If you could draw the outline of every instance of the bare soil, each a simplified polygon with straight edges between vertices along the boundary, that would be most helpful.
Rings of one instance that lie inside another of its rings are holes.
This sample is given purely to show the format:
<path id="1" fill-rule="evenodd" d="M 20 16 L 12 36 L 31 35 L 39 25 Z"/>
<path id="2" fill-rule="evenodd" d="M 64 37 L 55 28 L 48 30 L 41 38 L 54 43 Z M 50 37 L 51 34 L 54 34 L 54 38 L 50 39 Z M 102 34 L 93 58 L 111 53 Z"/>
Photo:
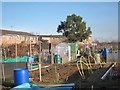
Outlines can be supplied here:
<path id="1" fill-rule="evenodd" d="M 57 82 L 70 83 L 74 83 L 79 84 L 82 79 L 80 75 L 76 64 L 74 65 L 62 64 L 64 65 L 51 65 L 50 67 L 42 69 L 42 81 L 45 82 Z M 35 79 L 32 80 L 34 81 L 37 81 L 38 83 L 39 79 L 39 71 L 38 70 L 30 72 L 30 77 Z M 86 77 L 87 79 L 90 75 L 86 66 L 83 65 L 84 71 Z M 92 65 L 92 67 L 93 73 L 96 69 L 100 68 L 100 65 Z"/>
<path id="2" fill-rule="evenodd" d="M 101 83 L 100 79 L 101 75 L 103 75 L 105 71 L 109 68 L 111 64 L 109 64 L 111 63 L 104 65 L 102 70 L 100 67 L 100 65 L 96 64 L 98 65 L 93 64 L 92 67 L 93 74 L 89 74 L 88 70 L 86 66 L 83 66 L 86 79 L 85 80 L 81 78 L 80 74 L 79 73 L 78 69 L 76 65 L 70 65 L 66 64 L 60 65 L 51 65 L 50 67 L 42 69 L 42 81 L 45 82 L 52 82 L 67 83 L 75 83 L 76 87 L 82 87 L 84 88 L 88 86 L 89 88 L 89 85 L 93 83 L 94 84 L 96 85 L 97 81 L 100 81 Z M 34 78 L 33 81 L 38 82 L 39 82 L 39 71 L 37 70 L 35 71 L 30 72 L 30 77 L 33 78 Z M 115 71 L 117 74 L 117 79 L 120 75 L 120 72 L 118 71 L 120 68 L 120 63 L 117 63 L 115 70 Z M 94 74 L 100 70 L 102 73 L 102 74 L 100 73 Z M 94 82 L 90 81 L 94 79 L 95 80 Z M 59 74 L 59 79 L 57 75 Z M 90 78 L 91 76 L 92 78 L 92 79 Z"/>
<path id="3" fill-rule="evenodd" d="M 66 83 L 75 83 L 77 90 L 82 88 L 91 87 L 90 85 L 92 85 L 87 81 L 90 76 L 91 76 L 88 72 L 87 68 L 84 66 L 83 66 L 86 78 L 85 80 L 82 79 L 80 75 L 76 65 L 72 65 L 64 64 L 62 65 L 52 65 L 47 68 L 43 68 L 42 71 L 42 81 L 45 82 L 51 82 Z M 99 81 L 101 82 L 97 81 L 95 83 L 92 83 L 96 85 L 98 84 L 96 83 L 98 82 L 99 88 L 101 88 L 101 90 L 103 90 L 102 88 L 104 88 L 106 90 L 107 90 L 107 89 L 106 85 L 110 85 L 108 87 L 112 88 L 111 87 L 117 88 L 115 87 L 118 87 L 119 88 L 119 83 L 117 85 L 117 80 L 119 78 L 120 80 L 120 62 L 117 62 L 117 64 L 114 71 L 116 72 L 114 73 L 117 73 L 116 79 L 111 82 L 113 83 L 111 83 L 108 81 Z M 32 80 L 39 83 L 39 74 L 38 70 L 30 72 L 29 71 L 29 75 L 31 78 L 35 78 Z M 8 84 L 3 84 L 2 86 L 2 90 L 9 90 L 11 86 Z M 94 73 L 101 67 L 98 65 L 92 65 L 92 69 Z M 59 73 L 59 79 L 57 76 Z M 103 83 L 105 82 L 105 86 Z M 95 78 L 98 76 L 93 77 Z M 119 82 L 120 82 L 119 80 L 118 83 Z M 115 89 L 117 90 L 119 89 L 117 89 Z M 117 86 L 114 86 L 115 85 Z"/>

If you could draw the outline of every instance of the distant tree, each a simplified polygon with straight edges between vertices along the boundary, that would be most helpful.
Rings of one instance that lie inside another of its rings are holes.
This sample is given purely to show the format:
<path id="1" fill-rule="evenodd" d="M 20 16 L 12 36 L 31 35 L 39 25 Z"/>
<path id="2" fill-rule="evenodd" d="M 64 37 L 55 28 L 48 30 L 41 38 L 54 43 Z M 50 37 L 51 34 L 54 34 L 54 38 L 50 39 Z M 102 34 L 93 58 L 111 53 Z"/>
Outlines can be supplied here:
<path id="1" fill-rule="evenodd" d="M 48 40 L 41 39 L 43 40 L 40 41 L 44 42 L 48 42 Z"/>
<path id="2" fill-rule="evenodd" d="M 82 17 L 78 16 L 74 14 L 67 16 L 66 21 L 61 21 L 61 23 L 62 24 L 58 25 L 57 30 L 58 33 L 62 33 L 63 35 L 63 36 L 67 37 L 68 42 L 73 42 L 80 41 L 81 42 L 89 37 L 89 35 L 91 35 L 92 34 L 91 29 L 90 27 L 86 28 L 86 22 L 82 21 Z"/>

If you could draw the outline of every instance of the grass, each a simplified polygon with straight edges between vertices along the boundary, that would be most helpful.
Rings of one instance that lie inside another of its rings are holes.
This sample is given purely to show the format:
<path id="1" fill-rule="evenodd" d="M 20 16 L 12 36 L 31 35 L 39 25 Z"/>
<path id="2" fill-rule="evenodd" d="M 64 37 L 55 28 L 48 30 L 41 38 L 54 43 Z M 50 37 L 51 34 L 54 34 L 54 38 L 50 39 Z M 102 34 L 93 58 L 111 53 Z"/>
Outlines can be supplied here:
<path id="1" fill-rule="evenodd" d="M 6 81 L 2 81 L 2 83 L 14 83 L 14 80 L 4 80 Z"/>
<path id="2" fill-rule="evenodd" d="M 33 81 L 29 83 L 34 84 L 40 84 L 51 85 L 60 84 L 64 84 L 66 82 L 53 82 L 45 81 L 39 82 Z"/>
<path id="3" fill-rule="evenodd" d="M 13 88 L 14 84 L 14 81 L 12 80 L 5 80 L 7 81 L 2 81 L 2 85 L 6 87 L 7 89 L 4 90 L 10 90 L 8 89 Z"/>
<path id="4" fill-rule="evenodd" d="M 76 64 L 79 59 L 74 59 L 76 60 L 73 60 L 65 64 Z"/>
<path id="5" fill-rule="evenodd" d="M 101 87 L 111 88 L 115 88 L 116 86 L 116 88 L 120 87 L 120 79 L 116 79 L 118 80 L 101 80 L 93 82 L 94 81 L 82 80 L 81 82 L 81 86 L 84 87 L 91 87 L 93 84 L 93 86 L 98 88 Z"/>

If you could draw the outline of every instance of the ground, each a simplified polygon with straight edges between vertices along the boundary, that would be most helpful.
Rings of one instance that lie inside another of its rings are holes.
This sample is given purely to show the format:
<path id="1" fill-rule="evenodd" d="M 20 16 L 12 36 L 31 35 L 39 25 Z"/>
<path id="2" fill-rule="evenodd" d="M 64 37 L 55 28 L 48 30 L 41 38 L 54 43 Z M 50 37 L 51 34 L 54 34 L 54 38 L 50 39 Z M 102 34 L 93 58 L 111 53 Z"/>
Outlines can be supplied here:
<path id="1" fill-rule="evenodd" d="M 101 69 L 99 64 L 93 65 L 92 66 L 93 74 L 89 74 L 89 73 L 86 67 L 85 66 L 83 67 L 84 69 L 85 74 L 86 78 L 87 79 L 82 79 L 80 75 L 77 67 L 76 64 L 72 65 L 65 64 L 61 65 L 52 65 L 48 68 L 46 68 L 42 69 L 42 84 L 46 84 L 44 85 L 48 84 L 63 83 L 75 83 L 76 87 L 80 87 L 85 88 L 86 86 L 91 87 L 92 83 L 93 85 L 94 83 L 95 87 L 100 87 L 104 86 L 105 88 L 104 84 L 110 86 L 112 83 L 113 85 L 110 87 L 114 87 L 114 84 L 118 83 L 116 82 L 119 81 L 120 83 L 120 80 L 116 79 L 115 81 L 115 79 L 110 81 L 111 80 L 107 81 L 109 80 L 104 80 L 104 83 L 101 79 L 100 81 L 100 78 L 106 71 L 110 66 L 113 63 L 109 63 L 109 64 L 104 65 L 102 69 Z M 39 80 L 39 71 L 34 71 L 30 72 L 30 77 L 35 79 L 32 80 L 34 81 L 32 82 L 38 82 Z M 120 68 L 120 63 L 117 63 L 116 67 L 114 71 L 117 72 L 117 76 L 116 76 L 117 78 L 120 77 L 120 73 L 118 69 Z M 103 83 L 103 85 L 101 84 L 100 86 L 100 83 Z M 38 84 L 41 85 L 41 83 Z M 118 86 L 117 84 L 116 87 Z"/>
<path id="2" fill-rule="evenodd" d="M 51 65 L 47 68 L 42 68 L 42 82 L 39 82 L 39 74 L 38 70 L 30 72 L 29 73 L 30 78 L 33 78 L 33 80 L 34 81 L 30 82 L 41 86 L 47 85 L 48 86 L 55 84 L 66 83 L 75 83 L 76 88 L 87 88 L 85 87 L 91 88 L 93 86 L 95 88 L 99 88 L 103 89 L 108 88 L 120 88 L 120 62 L 118 62 L 115 67 L 114 70 L 113 77 L 108 77 L 104 80 L 100 80 L 101 75 L 103 75 L 105 71 L 111 66 L 110 63 L 103 66 L 103 69 L 102 67 L 101 69 L 99 64 L 94 65 L 94 63 L 92 66 L 93 74 L 89 74 L 88 69 L 87 71 L 87 67 L 83 66 L 85 73 L 86 79 L 82 79 L 80 75 L 77 67 L 76 64 L 72 64 L 72 65 L 67 64 L 59 65 L 60 64 L 54 65 L 56 64 L 52 65 Z M 5 84 L 3 84 L 3 89 L 1 90 L 9 90 L 10 85 L 7 83 Z M 102 72 L 103 74 L 101 74 Z"/>

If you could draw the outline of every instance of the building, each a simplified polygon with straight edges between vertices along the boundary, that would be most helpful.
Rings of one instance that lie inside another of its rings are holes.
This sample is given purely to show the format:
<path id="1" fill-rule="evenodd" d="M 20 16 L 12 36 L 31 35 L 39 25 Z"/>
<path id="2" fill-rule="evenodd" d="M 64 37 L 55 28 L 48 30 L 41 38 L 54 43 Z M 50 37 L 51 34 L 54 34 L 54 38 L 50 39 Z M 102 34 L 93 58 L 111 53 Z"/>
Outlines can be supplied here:
<path id="1" fill-rule="evenodd" d="M 27 32 L 16 31 L 10 30 L 6 30 L 0 29 L 0 44 L 3 46 L 11 45 L 17 43 L 18 44 L 22 42 L 26 42 L 27 44 L 32 43 L 33 44 L 37 43 L 38 39 L 37 36 Z"/>
<path id="2" fill-rule="evenodd" d="M 40 41 L 41 40 L 46 40 L 50 43 L 59 43 L 65 40 L 65 37 L 62 35 L 38 35 Z"/>
<path id="3" fill-rule="evenodd" d="M 44 41 L 42 42 L 47 41 L 49 44 L 51 48 L 51 44 L 53 47 L 55 46 L 62 42 L 66 39 L 63 35 L 38 35 L 38 40 L 40 41 Z"/>
<path id="4" fill-rule="evenodd" d="M 38 43 L 38 39 L 36 35 L 26 32 L 16 31 L 10 30 L 6 30 L 0 29 L 0 44 L 2 48 L 1 49 L 6 53 L 2 53 L 2 58 L 6 59 L 6 58 L 19 56 L 30 55 L 33 53 L 36 53 L 38 49 L 38 48 L 33 45 L 36 45 Z"/>

